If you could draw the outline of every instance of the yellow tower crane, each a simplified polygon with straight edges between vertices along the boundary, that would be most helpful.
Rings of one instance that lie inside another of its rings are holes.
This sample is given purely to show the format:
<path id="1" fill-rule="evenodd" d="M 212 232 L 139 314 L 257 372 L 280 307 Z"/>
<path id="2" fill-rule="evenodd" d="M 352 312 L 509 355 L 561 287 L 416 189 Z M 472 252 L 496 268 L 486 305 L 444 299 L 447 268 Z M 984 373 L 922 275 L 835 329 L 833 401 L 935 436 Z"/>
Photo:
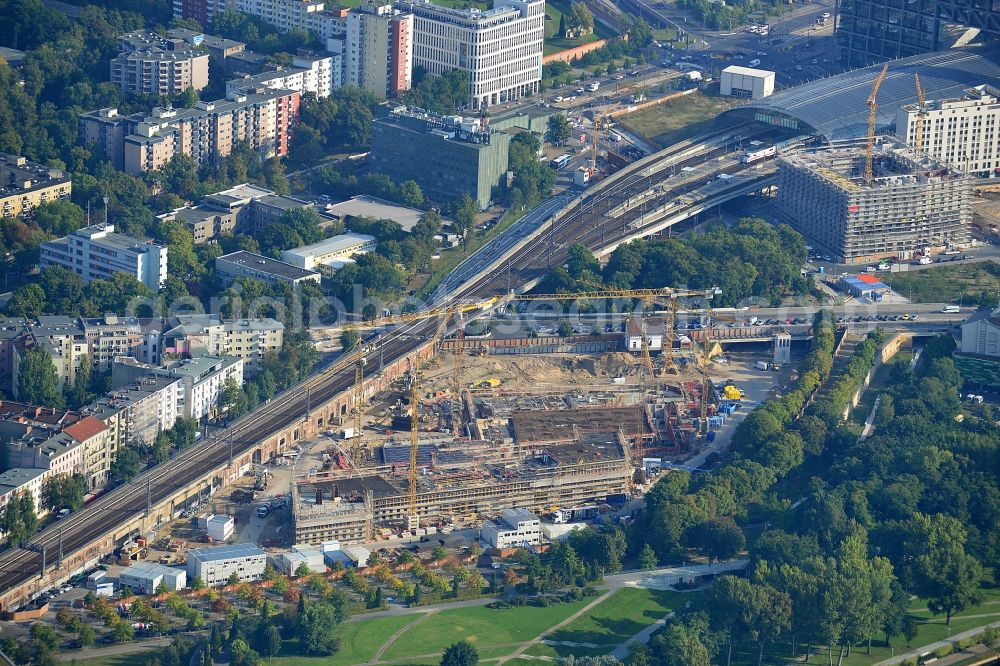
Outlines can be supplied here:
<path id="1" fill-rule="evenodd" d="M 419 415 L 419 396 L 417 374 L 414 366 L 411 382 L 411 421 L 410 444 L 410 462 L 408 472 L 408 501 L 407 528 L 412 531 L 419 528 L 419 516 L 417 512 L 416 499 L 418 443 Z"/>
<path id="2" fill-rule="evenodd" d="M 916 92 L 918 103 L 914 142 L 914 148 L 917 153 L 922 152 L 924 122 L 926 113 L 926 97 L 920 79 L 919 74 L 914 73 Z"/>
<path id="3" fill-rule="evenodd" d="M 874 81 L 871 93 L 867 99 L 867 103 L 869 110 L 865 159 L 864 183 L 871 186 L 873 179 L 873 157 L 875 134 L 876 113 L 878 108 L 877 101 L 877 94 L 887 74 L 888 66 L 887 62 L 881 71 Z"/>

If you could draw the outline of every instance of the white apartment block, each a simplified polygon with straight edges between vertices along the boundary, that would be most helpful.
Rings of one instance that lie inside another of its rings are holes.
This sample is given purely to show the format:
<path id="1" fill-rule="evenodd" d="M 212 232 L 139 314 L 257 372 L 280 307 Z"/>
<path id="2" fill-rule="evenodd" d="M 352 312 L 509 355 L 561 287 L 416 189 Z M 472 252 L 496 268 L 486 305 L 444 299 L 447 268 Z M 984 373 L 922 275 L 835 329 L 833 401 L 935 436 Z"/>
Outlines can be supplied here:
<path id="1" fill-rule="evenodd" d="M 212 548 L 195 548 L 188 551 L 187 560 L 187 576 L 189 581 L 199 578 L 208 586 L 225 585 L 233 573 L 242 581 L 252 581 L 261 579 L 266 566 L 266 554 L 262 549 L 251 543 L 242 543 Z"/>
<path id="2" fill-rule="evenodd" d="M 163 284 L 167 275 L 167 248 L 114 232 L 114 226 L 98 224 L 80 229 L 68 236 L 40 244 L 40 267 L 59 266 L 73 271 L 82 276 L 85 284 L 97 279 L 109 280 L 117 273 L 127 273 L 156 292 Z"/>
<path id="3" fill-rule="evenodd" d="M 931 100 L 925 103 L 921 150 L 960 171 L 980 177 L 1000 177 L 1000 91 L 987 85 L 966 90 L 966 96 L 961 99 Z M 916 146 L 917 121 L 920 111 L 918 104 L 910 104 L 902 107 L 897 113 L 896 126 L 897 137 L 912 147 Z"/>
<path id="4" fill-rule="evenodd" d="M 177 95 L 190 88 L 200 90 L 208 86 L 209 54 L 197 51 L 181 39 L 166 39 L 150 31 L 141 30 L 118 37 L 120 54 L 110 62 L 111 82 L 127 93 L 134 93 L 158 95 Z"/>
<path id="5" fill-rule="evenodd" d="M 339 68 L 339 59 L 333 56 L 313 57 L 303 57 L 295 56 L 292 67 L 280 67 L 276 70 L 246 76 L 228 81 L 226 85 L 227 98 L 262 88 L 293 90 L 303 95 L 311 93 L 319 97 L 328 97 L 339 84 L 339 78 L 335 66 Z"/>
<path id="6" fill-rule="evenodd" d="M 494 0 L 493 9 L 485 11 L 477 9 L 454 9 L 435 6 L 426 0 L 398 2 L 399 9 L 414 14 L 413 64 L 424 67 L 430 75 L 439 75 L 450 68 L 469 71 L 471 104 L 477 108 L 504 103 L 538 91 L 542 65 L 545 9 L 544 0 Z"/>

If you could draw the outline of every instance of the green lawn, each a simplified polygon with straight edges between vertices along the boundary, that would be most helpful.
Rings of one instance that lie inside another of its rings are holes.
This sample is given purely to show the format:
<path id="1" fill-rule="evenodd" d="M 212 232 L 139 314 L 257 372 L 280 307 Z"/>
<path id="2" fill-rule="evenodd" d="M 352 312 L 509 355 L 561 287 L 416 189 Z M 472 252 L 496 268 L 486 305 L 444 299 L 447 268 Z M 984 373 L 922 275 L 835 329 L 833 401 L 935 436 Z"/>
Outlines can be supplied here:
<path id="1" fill-rule="evenodd" d="M 718 115 L 741 102 L 732 98 L 727 98 L 708 96 L 698 92 L 622 117 L 619 121 L 648 140 L 664 147 L 708 131 Z"/>
<path id="2" fill-rule="evenodd" d="M 71 663 L 77 666 L 143 666 L 148 661 L 158 656 L 162 647 L 151 647 L 147 649 L 140 649 L 130 653 L 111 655 L 102 657 L 84 658 L 75 659 L 65 661 L 67 664 Z M 77 654 L 85 655 L 87 652 L 78 652 Z"/>
<path id="3" fill-rule="evenodd" d="M 297 654 L 297 646 L 294 641 L 286 643 L 283 656 L 273 659 L 270 663 L 289 666 L 306 662 L 320 666 L 345 666 L 367 662 L 372 658 L 378 649 L 390 636 L 403 627 L 421 617 L 420 615 L 403 615 L 382 617 L 341 624 L 335 632 L 340 641 L 340 647 L 337 653 L 329 657 L 318 658 L 307 658 Z"/>
<path id="4" fill-rule="evenodd" d="M 584 615 L 546 637 L 555 641 L 568 641 L 582 643 L 592 643 L 604 646 L 613 646 L 624 642 L 647 626 L 660 619 L 687 599 L 684 594 L 676 592 L 633 588 L 625 588 L 617 591 L 603 602 Z"/>
<path id="5" fill-rule="evenodd" d="M 484 606 L 467 607 L 441 611 L 404 633 L 383 655 L 384 660 L 401 659 L 413 655 L 441 653 L 448 645 L 461 640 L 468 640 L 481 650 L 501 645 L 521 643 L 536 637 L 593 601 L 593 599 L 586 599 L 576 602 L 559 604 L 545 608 L 530 606 L 507 609 L 491 609 Z"/>
<path id="6" fill-rule="evenodd" d="M 959 302 L 965 305 L 974 305 L 978 301 L 995 306 L 998 291 L 1000 287 L 1000 264 L 994 261 L 986 261 L 952 266 L 943 266 L 898 273 L 880 274 L 879 279 L 890 286 L 898 293 L 916 303 Z"/>
<path id="7" fill-rule="evenodd" d="M 544 26 L 545 40 L 543 55 L 546 55 L 596 41 L 603 38 L 614 36 L 603 24 L 595 21 L 595 32 L 575 39 L 564 39 L 557 36 L 561 19 L 564 13 L 570 11 L 566 3 L 549 1 L 545 5 L 545 22 Z"/>

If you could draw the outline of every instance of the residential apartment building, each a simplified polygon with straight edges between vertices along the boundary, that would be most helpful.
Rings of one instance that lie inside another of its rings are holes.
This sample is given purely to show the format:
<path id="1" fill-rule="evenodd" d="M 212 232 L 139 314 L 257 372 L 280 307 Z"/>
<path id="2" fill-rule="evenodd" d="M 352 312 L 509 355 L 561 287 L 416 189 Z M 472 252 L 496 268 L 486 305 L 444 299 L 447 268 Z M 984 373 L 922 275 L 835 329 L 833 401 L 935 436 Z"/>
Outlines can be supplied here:
<path id="1" fill-rule="evenodd" d="M 413 179 L 427 195 L 439 201 L 453 200 L 464 193 L 470 195 L 482 210 L 490 205 L 493 190 L 506 176 L 511 135 L 491 128 L 478 118 L 444 117 L 414 111 L 401 107 L 387 116 L 373 121 L 370 159 L 374 172 L 386 174 L 398 182 Z"/>
<path id="2" fill-rule="evenodd" d="M 88 490 L 93 491 L 101 489 L 107 482 L 114 451 L 110 446 L 110 430 L 106 424 L 92 415 L 86 415 L 80 421 L 65 428 L 62 433 L 81 443 L 81 455 L 82 473 L 86 480 Z"/>
<path id="3" fill-rule="evenodd" d="M 56 410 L 3 400 L 0 404 L 0 432 L 9 467 L 42 469 L 49 474 L 83 474 L 88 481 L 88 489 L 95 490 L 104 484 L 95 482 L 91 471 L 98 471 L 103 458 L 105 469 L 110 462 L 106 448 L 108 428 L 100 421 L 82 411 Z"/>
<path id="4" fill-rule="evenodd" d="M 347 18 L 346 52 L 344 59 L 346 84 L 359 87 L 381 97 L 393 97 L 409 89 L 412 83 L 414 17 L 411 13 L 400 13 L 388 2 L 381 0 L 364 0 L 360 6 L 348 13 Z"/>
<path id="5" fill-rule="evenodd" d="M 285 90 L 273 90 L 262 87 L 251 91 L 241 91 L 221 100 L 210 102 L 201 101 L 192 109 L 156 108 L 149 114 L 139 113 L 124 117 L 119 116 L 116 109 L 103 109 L 80 115 L 80 136 L 82 141 L 95 143 L 102 148 L 115 166 L 129 173 L 135 174 L 158 170 L 168 163 L 176 153 L 188 155 L 198 164 L 210 163 L 229 155 L 239 142 L 247 142 L 267 157 L 287 155 L 291 129 L 298 115 L 300 92 Z"/>
<path id="6" fill-rule="evenodd" d="M 14 365 L 15 361 L 16 348 L 19 340 L 23 340 L 28 331 L 31 320 L 19 317 L 17 318 L 0 318 L 0 392 L 6 395 L 14 395 L 17 378 Z"/>
<path id="7" fill-rule="evenodd" d="M 80 442 L 65 432 L 61 432 L 46 438 L 29 438 L 16 441 L 7 441 L 5 447 L 9 467 L 16 467 L 45 469 L 52 475 L 72 475 L 83 471 L 83 448 Z"/>
<path id="8" fill-rule="evenodd" d="M 495 0 L 491 10 L 446 8 L 434 5 L 427 0 L 397 2 L 398 10 L 414 14 L 413 35 L 413 64 L 424 68 L 429 74 L 436 75 L 455 68 L 467 71 L 470 76 L 470 96 L 474 107 L 492 106 L 515 100 L 527 94 L 538 92 L 541 75 L 544 36 L 545 0 Z"/>
<path id="9" fill-rule="evenodd" d="M 34 163 L 21 156 L 0 153 L 0 218 L 30 217 L 34 209 L 46 202 L 68 199 L 72 191 L 71 178 L 63 171 Z"/>
<path id="10" fill-rule="evenodd" d="M 916 104 L 904 105 L 897 114 L 896 125 L 896 136 L 913 148 L 917 145 L 918 116 L 923 115 L 921 145 L 921 150 L 963 172 L 981 178 L 996 177 L 1000 175 L 1000 92 L 987 84 L 966 91 L 965 97 L 960 99 L 929 100 L 922 109 Z"/>
<path id="11" fill-rule="evenodd" d="M 231 282 L 239 277 L 249 277 L 261 280 L 268 283 L 281 282 L 297 285 L 309 281 L 319 283 L 321 279 L 320 273 L 300 268 L 287 263 L 245 251 L 239 251 L 215 258 L 216 273 L 227 282 Z"/>
<path id="12" fill-rule="evenodd" d="M 206 356 L 175 360 L 163 367 L 140 363 L 130 358 L 117 359 L 112 372 L 112 387 L 128 387 L 155 379 L 179 381 L 177 400 L 177 417 L 200 419 L 217 412 L 219 395 L 226 381 L 231 379 L 241 386 L 244 380 L 244 359 L 227 356 Z"/>
<path id="13" fill-rule="evenodd" d="M 156 292 L 163 285 L 167 274 L 167 248 L 153 243 L 138 240 L 126 235 L 115 233 L 113 225 L 98 224 L 80 229 L 63 238 L 42 243 L 40 249 L 40 267 L 45 268 L 51 266 L 61 266 L 82 276 L 85 284 L 97 279 L 111 279 L 115 273 L 127 273 Z"/>
<path id="14" fill-rule="evenodd" d="M 45 350 L 52 360 L 61 387 L 75 385 L 76 377 L 85 357 L 89 357 L 93 372 L 109 372 L 115 357 L 130 356 L 146 362 L 157 363 L 159 356 L 159 340 L 157 332 L 144 330 L 136 318 L 109 315 L 99 318 L 76 318 L 56 315 L 40 316 L 34 320 L 16 320 L 10 325 L 0 323 L 0 333 L 9 333 L 8 337 L 0 334 L 0 357 L 9 369 L 10 383 L 7 390 L 14 396 L 21 365 L 25 352 L 37 348 Z"/>
<path id="15" fill-rule="evenodd" d="M 200 90 L 208 86 L 208 72 L 209 54 L 199 51 L 183 40 L 174 38 L 164 38 L 150 31 L 140 30 L 119 37 L 119 54 L 110 62 L 111 82 L 127 93 L 159 95 L 177 95 L 190 88 Z"/>
<path id="16" fill-rule="evenodd" d="M 308 270 L 317 270 L 322 266 L 336 269 L 348 262 L 356 255 L 374 251 L 376 247 L 376 238 L 365 234 L 345 233 L 325 239 L 316 243 L 288 250 L 282 252 L 282 260 L 294 266 Z"/>
<path id="17" fill-rule="evenodd" d="M 217 314 L 193 314 L 172 316 L 169 321 L 173 326 L 162 334 L 164 354 L 189 357 L 207 354 L 217 356 L 231 356 L 244 359 L 244 374 L 251 377 L 260 371 L 265 355 L 270 352 L 278 353 L 283 344 L 284 325 L 279 321 L 269 318 L 251 318 L 224 320 Z"/>
<path id="18" fill-rule="evenodd" d="M 0 473 L 0 511 L 4 511 L 11 497 L 16 494 L 21 496 L 30 495 L 33 499 L 36 510 L 42 506 L 41 497 L 41 492 L 44 482 L 50 475 L 47 470 L 34 468 L 12 468 Z"/>
<path id="19" fill-rule="evenodd" d="M 266 553 L 251 542 L 211 548 L 194 548 L 189 550 L 187 556 L 187 578 L 192 581 L 199 577 L 206 586 L 225 585 L 234 572 L 241 582 L 258 580 L 262 577 L 266 564 Z"/>
<path id="20" fill-rule="evenodd" d="M 66 316 L 53 315 L 38 317 L 36 323 L 29 327 L 29 331 L 18 340 L 14 348 L 14 361 L 12 365 L 13 389 L 12 395 L 18 398 L 17 385 L 23 360 L 28 351 L 35 349 L 42 349 L 49 355 L 55 368 L 60 388 L 75 386 L 77 373 L 80 369 L 84 357 L 89 354 L 89 347 L 85 332 L 78 319 Z"/>
<path id="21" fill-rule="evenodd" d="M 294 90 L 302 95 L 313 94 L 321 98 L 330 96 L 335 88 L 341 85 L 338 58 L 335 69 L 335 58 L 331 56 L 314 57 L 294 56 L 291 67 L 276 66 L 274 70 L 261 72 L 255 75 L 248 75 L 228 81 L 226 85 L 226 96 L 232 96 L 263 88 L 279 90 Z"/>
<path id="22" fill-rule="evenodd" d="M 184 387 L 180 378 L 167 375 L 141 373 L 117 383 L 113 380 L 121 358 L 113 366 L 113 375 L 112 391 L 81 410 L 85 414 L 93 417 L 102 423 L 107 430 L 95 437 L 92 446 L 85 449 L 84 454 L 85 465 L 92 488 L 99 488 L 106 484 L 109 478 L 111 464 L 117 452 L 122 446 L 135 445 L 150 446 L 161 431 L 171 428 L 183 414 Z"/>

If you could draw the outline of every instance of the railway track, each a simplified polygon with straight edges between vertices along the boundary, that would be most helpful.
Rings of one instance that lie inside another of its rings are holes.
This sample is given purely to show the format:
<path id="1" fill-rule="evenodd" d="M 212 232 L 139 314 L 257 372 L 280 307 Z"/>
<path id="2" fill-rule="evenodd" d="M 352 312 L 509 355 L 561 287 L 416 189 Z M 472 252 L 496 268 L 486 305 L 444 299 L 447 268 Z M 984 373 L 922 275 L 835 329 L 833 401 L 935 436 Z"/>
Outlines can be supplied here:
<path id="1" fill-rule="evenodd" d="M 45 561 L 46 570 L 60 560 L 60 554 L 70 554 L 86 548 L 112 533 L 116 527 L 145 512 L 204 476 L 206 470 L 218 469 L 250 449 L 267 436 L 305 417 L 312 404 L 321 404 L 350 389 L 354 379 L 353 358 L 342 358 L 326 369 L 272 399 L 267 404 L 125 484 L 100 497 L 67 518 L 46 528 L 24 545 L 0 553 L 0 591 L 9 590 L 40 576 Z M 726 150 L 717 143 L 747 132 L 745 126 L 722 129 L 658 153 L 653 159 L 642 160 L 615 175 L 613 180 L 562 213 L 506 260 L 510 270 L 480 274 L 454 291 L 451 298 L 485 298 L 506 293 L 507 286 L 519 287 L 543 275 L 548 268 L 563 263 L 569 245 L 579 242 L 593 247 L 627 234 L 617 223 L 612 231 L 607 228 L 605 212 L 648 189 L 656 176 L 673 162 L 676 169 L 707 160 Z M 387 363 L 402 358 L 428 340 L 438 326 L 435 320 L 425 320 L 395 328 L 379 338 L 377 349 Z M 678 160 L 676 156 L 705 143 L 713 145 L 706 153 Z M 663 193 L 665 197 L 682 195 L 680 188 Z"/>

